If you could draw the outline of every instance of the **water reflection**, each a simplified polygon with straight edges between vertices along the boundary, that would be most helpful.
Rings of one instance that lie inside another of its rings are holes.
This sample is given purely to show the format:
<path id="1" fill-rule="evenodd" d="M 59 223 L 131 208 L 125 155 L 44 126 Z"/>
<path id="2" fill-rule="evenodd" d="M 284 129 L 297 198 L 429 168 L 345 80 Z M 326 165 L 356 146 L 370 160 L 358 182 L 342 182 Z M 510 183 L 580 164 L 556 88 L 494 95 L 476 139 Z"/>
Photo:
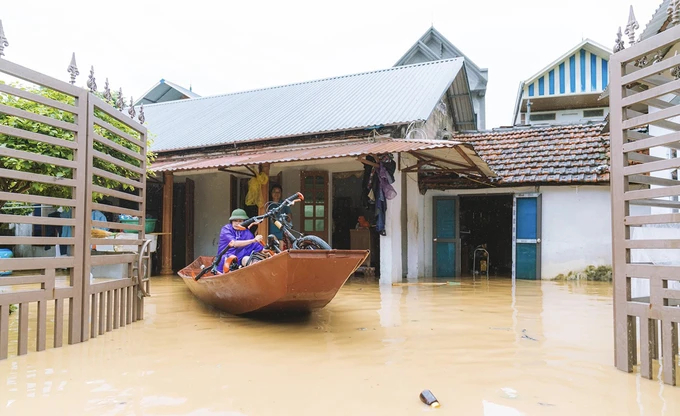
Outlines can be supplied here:
<path id="1" fill-rule="evenodd" d="M 613 345 L 611 285 L 600 283 L 571 283 L 535 282 L 486 279 L 443 285 L 382 286 L 362 280 L 350 281 L 327 307 L 304 316 L 279 318 L 235 317 L 203 305 L 190 294 L 179 279 L 162 277 L 153 279 L 153 295 L 146 303 L 146 320 L 80 344 L 0 361 L 0 415 L 49 414 L 60 408 L 79 415 L 261 415 L 284 414 L 306 415 L 333 414 L 409 415 L 432 411 L 420 402 L 417 395 L 425 388 L 432 390 L 442 404 L 439 414 L 483 415 L 584 414 L 613 414 L 680 415 L 680 389 L 617 371 L 613 365 Z"/>
<path id="2" fill-rule="evenodd" d="M 379 285 L 380 295 L 380 308 L 378 311 L 380 318 L 380 326 L 384 327 L 397 327 L 401 325 L 401 317 L 402 295 L 403 291 L 402 287 L 396 287 L 388 285 Z"/>

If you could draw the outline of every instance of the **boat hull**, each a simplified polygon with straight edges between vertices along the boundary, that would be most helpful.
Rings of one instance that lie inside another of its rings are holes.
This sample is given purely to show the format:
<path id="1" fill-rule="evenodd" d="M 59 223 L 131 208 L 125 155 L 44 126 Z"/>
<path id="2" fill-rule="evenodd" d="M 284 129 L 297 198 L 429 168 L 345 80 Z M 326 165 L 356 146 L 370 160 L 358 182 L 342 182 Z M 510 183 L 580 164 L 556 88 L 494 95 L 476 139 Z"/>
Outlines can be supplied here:
<path id="1" fill-rule="evenodd" d="M 178 273 L 193 294 L 202 301 L 219 309 L 237 315 L 254 312 L 271 312 L 286 311 L 303 312 L 324 307 L 333 299 L 339 289 L 368 256 L 369 250 L 290 250 L 279 254 L 250 266 L 224 274 L 213 275 L 208 273 L 197 281 L 193 278 L 200 272 L 201 266 L 210 267 L 214 257 L 201 256 Z"/>

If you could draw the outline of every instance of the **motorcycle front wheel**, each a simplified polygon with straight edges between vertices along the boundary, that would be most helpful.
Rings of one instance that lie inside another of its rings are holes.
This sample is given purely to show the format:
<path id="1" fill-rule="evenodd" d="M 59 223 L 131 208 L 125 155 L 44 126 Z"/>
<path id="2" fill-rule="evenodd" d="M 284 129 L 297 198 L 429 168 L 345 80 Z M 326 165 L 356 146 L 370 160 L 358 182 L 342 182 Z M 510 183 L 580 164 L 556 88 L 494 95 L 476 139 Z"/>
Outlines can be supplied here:
<path id="1" fill-rule="evenodd" d="M 308 235 L 310 236 L 304 236 L 294 241 L 293 245 L 293 249 L 312 250 L 331 250 L 331 247 L 322 239 L 316 236 Z"/>

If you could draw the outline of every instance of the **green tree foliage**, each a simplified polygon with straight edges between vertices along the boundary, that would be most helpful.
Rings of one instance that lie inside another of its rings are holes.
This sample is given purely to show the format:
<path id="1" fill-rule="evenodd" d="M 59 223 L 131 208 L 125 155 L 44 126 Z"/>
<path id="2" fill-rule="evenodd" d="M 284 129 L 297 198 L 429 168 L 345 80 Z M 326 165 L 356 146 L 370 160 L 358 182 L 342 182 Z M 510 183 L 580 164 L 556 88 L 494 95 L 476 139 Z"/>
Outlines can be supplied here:
<path id="1" fill-rule="evenodd" d="M 20 194 L 25 193 L 37 195 L 66 198 L 71 198 L 72 187 L 28 181 L 0 178 L 0 191 Z M 0 147 L 4 147 L 68 160 L 74 160 L 74 151 L 68 148 L 7 135 L 0 134 Z M 70 168 L 11 157 L 1 157 L 0 168 L 40 174 L 54 177 L 71 179 L 74 171 Z M 64 129 L 10 115 L 0 113 L 0 125 L 41 134 L 66 141 L 75 141 L 74 133 Z M 1 104 L 69 123 L 74 123 L 74 114 L 4 93 L 0 97 Z M 74 97 L 46 88 L 20 86 L 15 84 L 14 87 L 63 103 L 74 105 Z M 94 167 L 128 178 L 139 179 L 139 174 L 102 159 L 95 158 L 93 163 Z M 139 168 L 140 162 L 124 153 L 95 141 L 94 149 Z M 95 132 L 104 137 L 135 152 L 139 152 L 139 146 L 95 124 Z M 96 110 L 94 116 L 139 140 L 139 135 L 132 129 L 101 111 Z M 131 186 L 94 175 L 93 182 L 97 185 L 111 189 L 134 190 Z M 147 140 L 147 167 L 153 160 L 155 155 L 148 149 L 151 143 Z M 96 193 L 93 197 L 97 201 L 103 196 Z M 0 210 L 7 201 L 0 200 Z"/>

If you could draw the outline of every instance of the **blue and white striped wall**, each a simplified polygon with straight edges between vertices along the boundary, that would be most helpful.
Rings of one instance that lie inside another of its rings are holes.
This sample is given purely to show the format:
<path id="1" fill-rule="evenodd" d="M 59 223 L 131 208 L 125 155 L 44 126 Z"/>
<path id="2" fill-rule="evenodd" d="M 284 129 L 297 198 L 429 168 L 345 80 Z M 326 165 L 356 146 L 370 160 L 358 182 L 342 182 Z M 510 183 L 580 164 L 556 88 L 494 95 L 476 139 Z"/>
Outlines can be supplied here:
<path id="1" fill-rule="evenodd" d="M 532 97 L 553 96 L 602 92 L 608 84 L 608 59 L 605 59 L 582 48 L 578 51 L 542 74 L 531 83 L 525 85 L 524 97 Z"/>

